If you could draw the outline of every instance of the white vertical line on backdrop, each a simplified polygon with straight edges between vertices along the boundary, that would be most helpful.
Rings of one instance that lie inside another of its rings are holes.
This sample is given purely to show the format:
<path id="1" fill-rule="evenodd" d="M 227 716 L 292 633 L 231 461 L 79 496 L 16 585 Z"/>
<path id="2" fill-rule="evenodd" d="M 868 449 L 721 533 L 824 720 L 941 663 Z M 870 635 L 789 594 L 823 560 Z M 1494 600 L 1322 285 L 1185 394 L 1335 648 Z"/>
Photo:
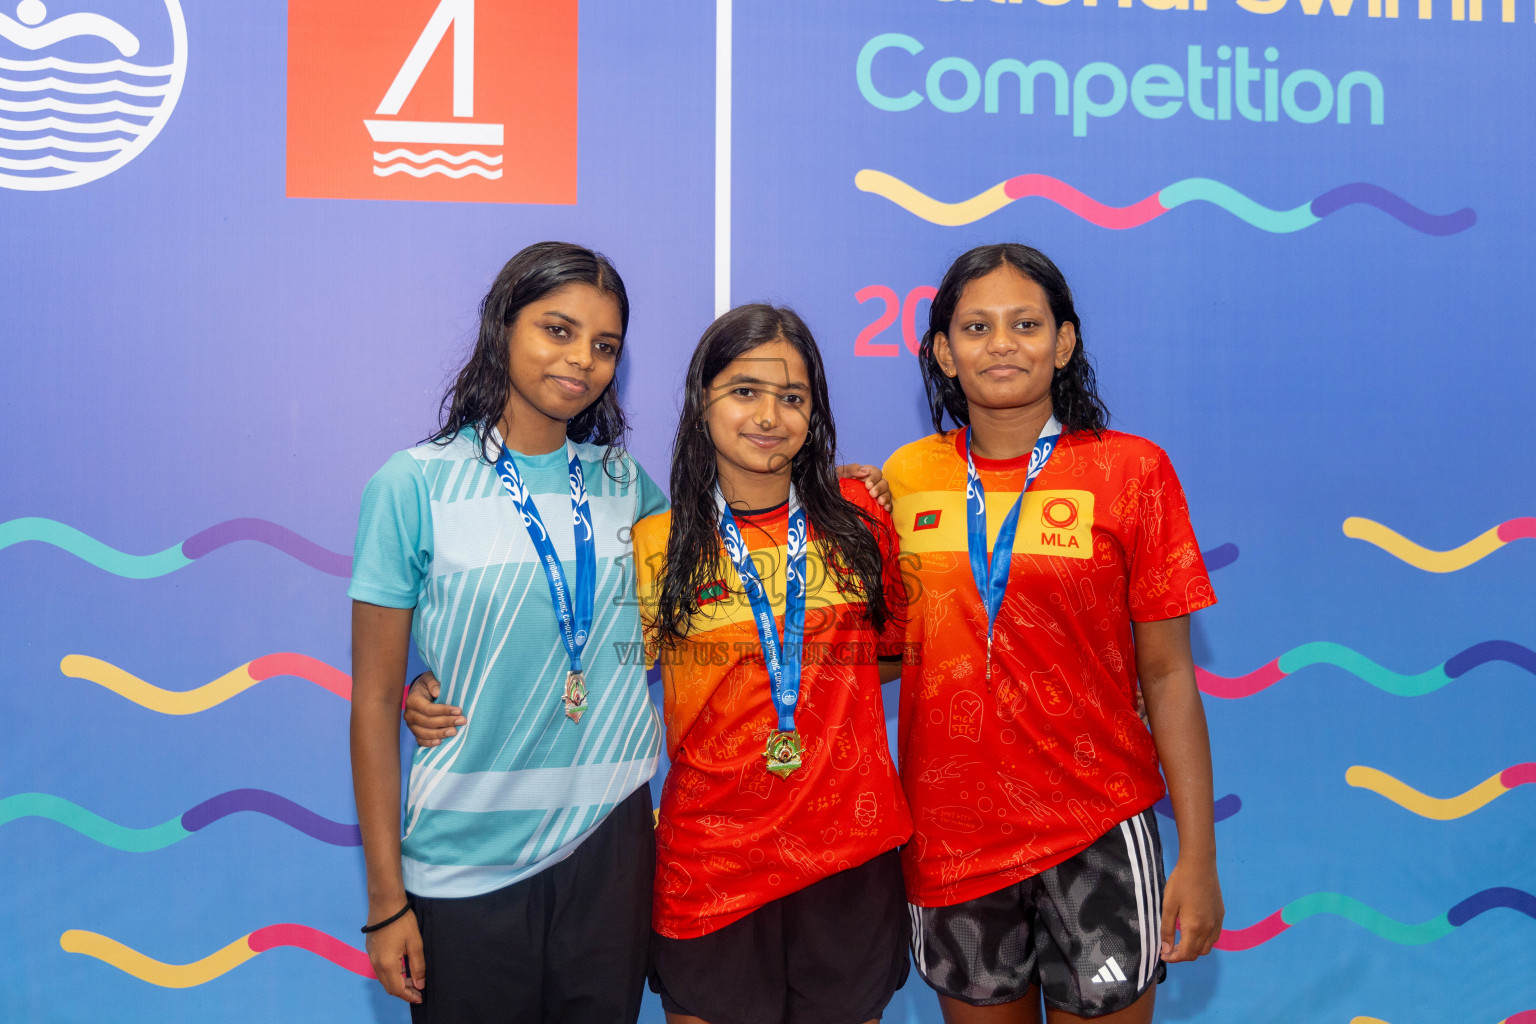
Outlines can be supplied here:
<path id="1" fill-rule="evenodd" d="M 730 308 L 731 282 L 731 125 L 732 97 L 732 0 L 716 0 L 715 161 L 714 260 L 714 315 L 718 317 Z"/>

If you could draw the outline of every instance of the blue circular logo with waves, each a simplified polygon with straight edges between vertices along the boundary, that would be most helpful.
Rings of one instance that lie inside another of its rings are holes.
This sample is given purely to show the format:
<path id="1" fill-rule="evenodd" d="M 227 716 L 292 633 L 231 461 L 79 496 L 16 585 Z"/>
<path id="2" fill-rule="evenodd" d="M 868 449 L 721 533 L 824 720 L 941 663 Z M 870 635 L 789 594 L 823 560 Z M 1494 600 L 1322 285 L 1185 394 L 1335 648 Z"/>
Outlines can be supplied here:
<path id="1" fill-rule="evenodd" d="M 46 3 L 42 0 L 23 0 L 8 14 L 9 0 L 0 0 L 0 187 L 26 191 L 49 191 L 73 187 L 104 177 L 128 163 L 151 143 L 174 111 L 185 77 L 187 49 L 185 21 L 179 0 L 107 0 Z"/>

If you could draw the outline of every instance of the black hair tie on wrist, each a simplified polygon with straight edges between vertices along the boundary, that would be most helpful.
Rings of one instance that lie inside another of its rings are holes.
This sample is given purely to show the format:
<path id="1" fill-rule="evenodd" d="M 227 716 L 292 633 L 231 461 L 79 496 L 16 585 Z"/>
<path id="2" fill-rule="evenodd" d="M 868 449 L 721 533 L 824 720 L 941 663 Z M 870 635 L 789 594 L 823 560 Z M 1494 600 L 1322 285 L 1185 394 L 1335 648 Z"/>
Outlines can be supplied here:
<path id="1" fill-rule="evenodd" d="M 391 916 L 375 924 L 363 926 L 360 930 L 362 934 L 368 934 L 377 931 L 394 923 L 403 917 L 407 912 L 411 910 L 411 903 L 408 901 L 405 906 Z"/>

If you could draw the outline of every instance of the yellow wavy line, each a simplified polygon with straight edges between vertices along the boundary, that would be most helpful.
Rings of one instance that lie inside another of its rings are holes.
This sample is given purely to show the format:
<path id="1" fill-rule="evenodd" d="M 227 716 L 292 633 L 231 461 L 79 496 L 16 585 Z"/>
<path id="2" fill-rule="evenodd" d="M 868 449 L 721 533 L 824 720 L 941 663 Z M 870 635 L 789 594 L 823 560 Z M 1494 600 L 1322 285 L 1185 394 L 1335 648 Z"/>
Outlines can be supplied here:
<path id="1" fill-rule="evenodd" d="M 1498 534 L 1497 525 L 1470 541 L 1448 551 L 1437 551 L 1423 547 L 1381 524 L 1361 517 L 1349 517 L 1344 521 L 1343 532 L 1348 537 L 1365 541 L 1379 547 L 1408 564 L 1425 571 L 1443 573 L 1458 571 L 1478 561 L 1504 545 Z"/>
<path id="2" fill-rule="evenodd" d="M 257 955 L 249 946 L 248 935 L 240 937 L 217 952 L 189 964 L 167 964 L 148 957 L 106 936 L 89 931 L 70 929 L 60 936 L 60 947 L 67 952 L 80 953 L 94 957 L 145 982 L 168 988 L 187 988 L 203 984 L 226 973 Z"/>
<path id="3" fill-rule="evenodd" d="M 969 199 L 956 203 L 947 203 L 936 200 L 891 175 L 873 169 L 864 169 L 856 173 L 855 185 L 860 190 L 882 196 L 916 216 L 942 226 L 960 226 L 969 224 L 995 213 L 1012 201 L 1005 191 L 1005 183 L 1000 183 Z"/>
<path id="4" fill-rule="evenodd" d="M 106 688 L 135 703 L 162 714 L 183 715 L 199 713 L 225 701 L 257 683 L 248 670 L 249 662 L 200 687 L 185 691 L 171 691 L 154 686 L 107 662 L 88 656 L 71 654 L 64 657 L 60 664 L 61 671 L 68 676 L 87 680 Z"/>
<path id="5" fill-rule="evenodd" d="M 1457 796 L 1446 798 L 1434 798 L 1418 791 L 1382 771 L 1366 766 L 1352 766 L 1346 772 L 1346 781 L 1351 786 L 1372 791 L 1423 817 L 1438 820 L 1452 820 L 1474 812 L 1510 790 L 1501 781 L 1501 773 L 1497 773 L 1475 787 Z"/>
<path id="6" fill-rule="evenodd" d="M 1362 1016 L 1358 1016 L 1351 1019 L 1350 1024 L 1387 1024 L 1389 1023 L 1378 1018 Z"/>

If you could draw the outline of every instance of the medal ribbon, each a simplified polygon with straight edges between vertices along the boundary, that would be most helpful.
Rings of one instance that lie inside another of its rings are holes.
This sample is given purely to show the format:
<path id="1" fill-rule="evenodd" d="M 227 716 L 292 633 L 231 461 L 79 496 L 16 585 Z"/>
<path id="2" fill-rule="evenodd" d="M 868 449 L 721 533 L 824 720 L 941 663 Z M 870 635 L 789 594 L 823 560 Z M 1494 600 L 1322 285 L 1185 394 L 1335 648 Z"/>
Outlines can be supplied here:
<path id="1" fill-rule="evenodd" d="M 771 684 L 773 701 L 777 713 L 779 731 L 795 731 L 794 714 L 799 697 L 805 619 L 807 536 L 806 516 L 792 488 L 789 503 L 786 579 L 786 598 L 784 618 L 786 643 L 781 644 L 771 604 L 756 570 L 732 512 L 717 490 L 717 504 L 720 511 L 718 529 L 728 556 L 732 562 L 751 606 Z"/>
<path id="2" fill-rule="evenodd" d="M 552 543 L 539 512 L 526 487 L 510 450 L 503 444 L 496 466 L 497 474 L 523 520 L 543 567 L 572 672 L 582 673 L 582 654 L 587 643 L 594 615 L 596 568 L 595 543 L 589 505 L 582 468 L 574 445 L 567 441 L 568 469 L 576 554 L 575 592 L 573 601 L 561 561 Z"/>
<path id="3" fill-rule="evenodd" d="M 988 615 L 988 650 L 990 654 L 992 630 L 1007 588 L 1018 519 L 1024 495 L 1055 451 L 1061 431 L 1059 423 L 1053 415 L 1043 429 L 1032 450 L 1025 485 L 1002 522 L 989 560 L 985 491 L 971 455 L 970 428 L 966 429 L 967 484 L 967 528 L 968 550 L 974 580 Z"/>

